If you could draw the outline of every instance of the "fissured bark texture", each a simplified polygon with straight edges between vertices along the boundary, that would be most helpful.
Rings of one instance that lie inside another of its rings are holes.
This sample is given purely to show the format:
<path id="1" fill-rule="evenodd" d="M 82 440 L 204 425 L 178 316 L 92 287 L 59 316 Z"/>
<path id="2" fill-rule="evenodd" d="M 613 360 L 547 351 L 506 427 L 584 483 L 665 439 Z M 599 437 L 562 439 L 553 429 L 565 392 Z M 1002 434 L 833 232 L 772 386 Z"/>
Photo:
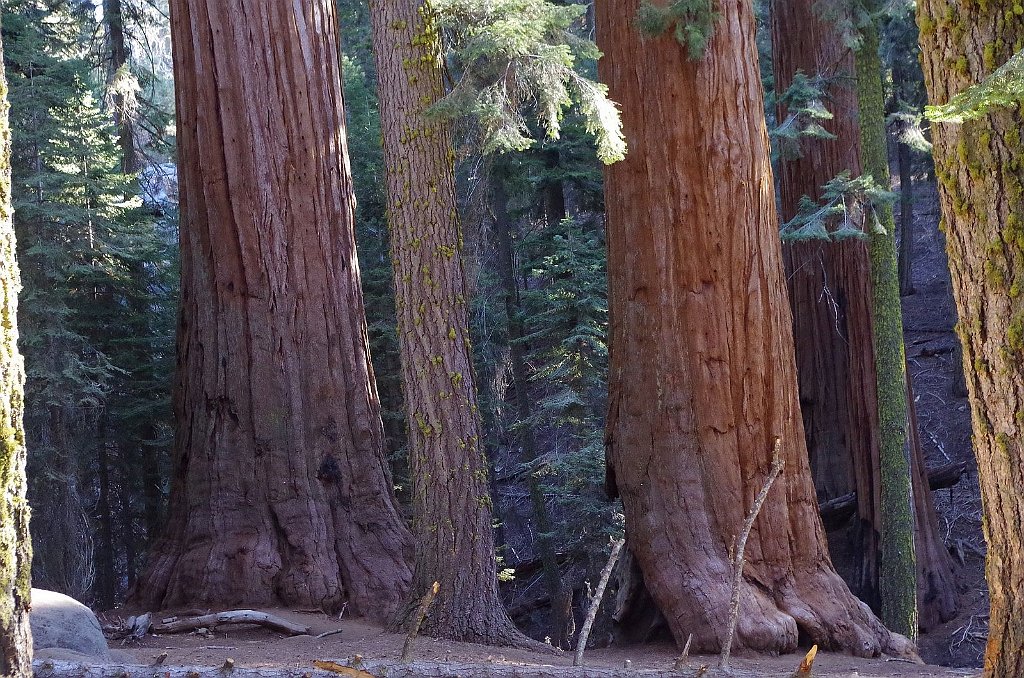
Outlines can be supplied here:
<path id="1" fill-rule="evenodd" d="M 1024 117 L 1018 105 L 996 109 L 976 120 L 962 124 L 932 123 L 934 156 L 954 294 L 959 316 L 958 332 L 962 344 L 985 520 L 983 526 L 988 545 L 987 572 L 991 607 L 984 675 L 996 678 L 1024 677 L 1024 448 L 1024 279 L 1024 147 L 1021 142 Z M 960 92 L 984 78 L 1024 46 L 1024 17 L 1019 0 L 951 3 L 944 0 L 921 0 L 917 5 L 925 80 L 931 104 L 944 104 Z"/>
<path id="2" fill-rule="evenodd" d="M 171 0 L 171 16 L 177 108 L 181 223 L 182 304 L 178 333 L 175 466 L 168 524 L 135 591 L 135 601 L 148 606 L 224 606 L 281 604 L 338 609 L 345 600 L 356 613 L 383 618 L 399 605 L 410 583 L 411 540 L 394 500 L 389 470 L 382 452 L 382 427 L 368 349 L 353 230 L 353 193 L 347 157 L 335 6 L 330 0 L 297 3 L 256 0 Z"/>
<path id="3" fill-rule="evenodd" d="M 21 280 L 16 257 L 15 234 L 12 220 L 9 109 L 6 78 L 3 67 L 3 49 L 0 43 L 0 677 L 27 678 L 32 675 L 32 642 L 29 622 L 31 551 L 29 528 L 29 510 L 26 498 L 26 452 L 23 419 L 25 370 L 23 359 L 18 349 L 17 309 Z"/>
<path id="4" fill-rule="evenodd" d="M 431 5 L 421 0 L 378 0 L 370 4 L 388 186 L 388 221 L 390 227 L 403 388 L 409 428 L 409 462 L 413 483 L 415 562 L 411 605 L 437 581 L 441 586 L 420 631 L 429 635 L 495 645 L 520 645 L 528 642 L 514 627 L 498 598 L 491 503 L 469 334 L 467 285 L 463 259 L 463 243 L 456 202 L 453 141 L 450 126 L 424 115 L 444 94 L 440 37 Z"/>
<path id="5" fill-rule="evenodd" d="M 766 652 L 792 652 L 801 637 L 825 647 L 866 655 L 909 650 L 905 639 L 890 634 L 850 591 L 831 566 L 811 479 L 798 404 L 790 310 L 785 290 L 751 4 L 732 0 L 719 4 L 721 15 L 705 58 L 693 63 L 672 36 L 641 40 L 633 21 L 639 0 L 597 4 L 598 44 L 606 55 L 600 64 L 602 77 L 621 106 L 630 155 L 606 171 L 612 352 L 607 447 L 609 472 L 623 500 L 632 548 L 651 593 L 680 644 L 693 632 L 693 651 L 718 651 L 726 633 L 731 583 L 730 547 L 770 466 L 774 437 L 781 437 L 785 469 L 768 496 L 748 543 L 735 647 Z"/>
<path id="6" fill-rule="evenodd" d="M 828 534 L 833 561 L 853 592 L 875 610 L 880 609 L 879 584 L 880 540 L 880 475 L 878 399 L 870 259 L 866 240 L 853 239 L 838 242 L 816 241 L 787 244 L 783 248 L 787 282 L 792 310 L 802 416 L 815 489 L 821 502 L 855 491 L 858 497 L 856 518 L 845 528 Z M 844 171 L 855 177 L 861 174 L 860 142 L 854 56 L 832 21 L 820 19 L 814 0 L 775 0 L 772 7 L 773 61 L 776 89 L 780 99 L 800 70 L 809 77 L 822 76 L 828 83 L 825 102 L 834 117 L 822 123 L 835 139 L 802 138 L 801 157 L 779 161 L 780 218 L 788 221 L 796 215 L 803 195 L 819 201 L 823 186 Z M 949 554 L 942 544 L 916 432 L 916 418 L 912 416 L 915 527 L 918 576 L 919 623 L 924 630 L 951 619 L 957 609 L 957 593 Z M 779 104 L 779 120 L 784 120 L 789 112 Z"/>

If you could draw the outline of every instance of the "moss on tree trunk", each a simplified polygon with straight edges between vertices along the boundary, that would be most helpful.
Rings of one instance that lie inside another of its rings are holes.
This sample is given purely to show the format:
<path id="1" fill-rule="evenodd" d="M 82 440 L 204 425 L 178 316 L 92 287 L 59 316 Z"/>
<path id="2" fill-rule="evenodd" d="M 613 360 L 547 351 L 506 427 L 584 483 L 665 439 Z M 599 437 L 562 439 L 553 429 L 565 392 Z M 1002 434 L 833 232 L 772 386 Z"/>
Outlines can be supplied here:
<path id="1" fill-rule="evenodd" d="M 455 155 L 451 127 L 424 114 L 444 93 L 440 39 L 431 5 L 421 0 L 377 0 L 370 5 L 387 177 L 387 200 L 404 397 L 409 429 L 409 451 L 413 490 L 415 558 L 411 603 L 438 581 L 441 587 L 420 631 L 428 635 L 495 645 L 523 645 L 528 640 L 515 629 L 498 596 L 488 477 L 469 336 L 467 283 L 463 259 L 463 242 L 455 190 Z"/>
<path id="2" fill-rule="evenodd" d="M 31 637 L 29 623 L 31 549 L 29 535 L 29 510 L 26 499 L 25 466 L 26 462 L 25 437 L 22 419 L 23 409 L 24 364 L 18 349 L 17 311 L 20 276 L 17 264 L 11 202 L 11 140 L 8 116 L 7 84 L 2 65 L 2 45 L 0 45 L 0 675 L 12 678 L 26 678 L 31 675 Z"/>
<path id="3" fill-rule="evenodd" d="M 869 254 L 871 266 L 878 410 L 881 440 L 880 453 L 881 492 L 880 497 L 880 526 L 881 554 L 879 586 L 882 619 L 889 628 L 911 638 L 916 638 L 918 629 L 914 524 L 909 438 L 909 416 L 906 393 L 905 355 L 895 235 L 895 224 L 891 207 L 887 205 L 880 209 L 879 217 L 884 232 L 869 232 Z M 889 176 L 883 93 L 877 29 L 871 23 L 863 29 L 863 41 L 856 55 L 857 83 L 863 169 L 882 186 L 889 186 Z"/>
<path id="4" fill-rule="evenodd" d="M 954 294 L 959 315 L 958 333 L 962 344 L 985 521 L 983 527 L 988 545 L 987 572 L 991 609 L 984 675 L 991 678 L 1016 678 L 1024 675 L 1024 397 L 1024 147 L 1021 142 L 1024 116 L 1019 105 L 995 110 L 965 124 L 937 123 L 932 126 L 936 172 Z M 1020 0 L 1004 0 L 951 2 L 947 0 L 920 0 L 917 4 L 923 67 L 930 103 L 938 106 L 982 79 L 1024 46 L 1024 12 Z"/>

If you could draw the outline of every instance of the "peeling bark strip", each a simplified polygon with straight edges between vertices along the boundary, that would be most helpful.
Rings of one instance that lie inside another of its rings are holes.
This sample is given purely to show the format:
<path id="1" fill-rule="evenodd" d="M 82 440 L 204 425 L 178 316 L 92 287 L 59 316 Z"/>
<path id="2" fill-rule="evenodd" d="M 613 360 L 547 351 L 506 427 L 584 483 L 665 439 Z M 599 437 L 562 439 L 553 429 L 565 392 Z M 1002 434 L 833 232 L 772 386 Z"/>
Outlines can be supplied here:
<path id="1" fill-rule="evenodd" d="M 12 220 L 10 150 L 11 139 L 8 118 L 7 82 L 3 67 L 3 48 L 0 42 L 0 677 L 23 678 L 31 675 L 32 642 L 29 621 L 31 552 L 25 470 L 26 454 L 23 418 L 25 373 L 23 360 L 18 348 L 17 310 L 21 279 L 16 257 L 15 233 Z"/>
<path id="2" fill-rule="evenodd" d="M 1024 111 L 1018 106 L 994 109 L 990 114 L 964 124 L 932 123 L 934 155 L 953 289 L 960 321 L 957 328 L 962 346 L 972 413 L 974 441 L 985 520 L 983 525 L 988 546 L 987 567 L 991 611 L 984 675 L 997 678 L 1024 677 L 1024 509 L 1024 330 L 1024 127 Z M 1020 0 L 995 0 L 991 2 L 950 2 L 946 0 L 921 0 L 917 6 L 923 67 L 930 103 L 940 105 L 984 78 L 1024 46 L 1024 20 Z"/>
<path id="3" fill-rule="evenodd" d="M 610 406 L 607 430 L 607 455 L 611 479 L 622 496 L 631 546 L 652 595 L 680 645 L 692 631 L 694 652 L 719 652 L 728 627 L 731 571 L 729 545 L 769 466 L 773 438 L 782 437 L 785 468 L 757 519 L 744 573 L 736 648 L 767 652 L 792 652 L 800 634 L 823 648 L 846 650 L 859 655 L 910 651 L 907 640 L 890 634 L 851 593 L 831 566 L 810 475 L 798 405 L 790 310 L 786 299 L 751 3 L 729 0 L 720 4 L 721 15 L 705 59 L 692 63 L 671 36 L 642 41 L 633 26 L 638 0 L 597 3 L 598 43 L 605 55 L 599 66 L 612 98 L 621 104 L 630 155 L 606 170 L 611 324 Z"/>
<path id="4" fill-rule="evenodd" d="M 419 0 L 376 0 L 370 4 L 387 176 L 387 209 L 392 253 L 403 388 L 409 428 L 409 462 L 413 483 L 415 563 L 412 591 L 419 595 L 439 581 L 438 597 L 423 623 L 423 634 L 494 645 L 523 645 L 528 640 L 516 630 L 498 598 L 491 503 L 469 334 L 467 282 L 462 257 L 463 239 L 457 211 L 452 133 L 449 125 L 430 119 L 424 112 L 444 95 L 440 38 L 430 4 Z M 416 600 L 410 600 L 406 610 L 413 611 Z"/>
<path id="5" fill-rule="evenodd" d="M 168 525 L 135 591 L 135 602 L 149 607 L 229 607 L 279 604 L 335 610 L 347 599 L 357 613 L 381 618 L 397 606 L 410 582 L 410 536 L 398 513 L 382 445 L 382 427 L 368 349 L 353 230 L 353 195 L 347 155 L 334 1 L 270 2 L 263 0 L 174 0 L 170 3 L 178 122 L 181 229 L 182 306 L 178 332 L 175 469 Z"/>

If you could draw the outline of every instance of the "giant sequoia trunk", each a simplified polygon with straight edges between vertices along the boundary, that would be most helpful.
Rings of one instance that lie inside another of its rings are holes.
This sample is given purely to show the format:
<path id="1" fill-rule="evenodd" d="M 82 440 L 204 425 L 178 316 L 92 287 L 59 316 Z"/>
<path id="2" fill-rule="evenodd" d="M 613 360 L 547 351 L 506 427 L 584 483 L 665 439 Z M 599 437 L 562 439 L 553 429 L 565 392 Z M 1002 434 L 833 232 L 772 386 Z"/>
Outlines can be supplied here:
<path id="1" fill-rule="evenodd" d="M 18 349 L 17 312 L 20 277 L 17 263 L 11 203 L 10 133 L 8 119 L 7 83 L 2 64 L 2 45 L 0 45 L 0 675 L 12 678 L 27 678 L 32 675 L 32 646 L 29 622 L 31 552 L 29 534 L 29 511 L 26 500 L 25 464 L 26 460 L 25 437 L 22 418 L 23 410 L 24 365 Z"/>
<path id="2" fill-rule="evenodd" d="M 413 480 L 415 563 L 412 593 L 421 597 L 436 580 L 441 587 L 421 630 L 431 635 L 489 644 L 519 644 L 527 640 L 515 630 L 498 597 L 491 503 L 468 328 L 468 290 L 462 255 L 462 237 L 456 204 L 453 139 L 449 126 L 429 118 L 423 113 L 444 95 L 439 38 L 430 5 L 422 0 L 378 0 L 370 4 L 388 185 L 388 205 L 403 386 L 409 427 L 410 469 Z"/>
<path id="3" fill-rule="evenodd" d="M 783 246 L 793 317 L 801 406 L 811 468 L 819 500 L 829 500 L 851 492 L 857 492 L 857 518 L 848 528 L 829 533 L 831 553 L 837 568 L 856 595 L 877 610 L 882 606 L 879 593 L 880 531 L 880 491 L 879 418 L 870 257 L 866 240 L 800 242 Z M 831 20 L 821 20 L 813 2 L 806 0 L 776 0 L 772 6 L 773 60 L 776 88 L 780 95 L 787 90 L 797 72 L 824 77 L 830 84 L 826 93 L 833 118 L 824 124 L 835 139 L 803 139 L 801 157 L 780 161 L 779 177 L 781 219 L 790 220 L 797 214 L 801 197 L 821 198 L 822 186 L 845 170 L 855 177 L 861 173 L 860 143 L 854 57 Z M 915 532 L 917 536 L 918 594 L 923 629 L 948 620 L 956 611 L 956 591 L 949 554 L 942 546 L 919 446 L 915 443 Z M 789 113 L 780 104 L 779 120 Z M 911 430 L 917 425 L 911 416 Z"/>
<path id="4" fill-rule="evenodd" d="M 798 404 L 790 310 L 786 300 L 751 4 L 726 0 L 706 57 L 687 62 L 685 50 L 669 36 L 642 41 L 633 24 L 639 1 L 597 4 L 598 43 L 605 55 L 600 67 L 614 99 L 620 102 L 630 155 L 606 171 L 611 323 L 611 366 L 607 452 L 610 477 L 622 497 L 632 549 L 652 595 L 680 644 L 692 632 L 695 651 L 717 651 L 726 635 L 731 581 L 730 548 L 769 467 L 774 437 L 781 437 L 785 471 L 769 494 L 747 546 L 747 562 L 741 593 L 736 646 L 763 652 L 792 652 L 800 639 L 862 655 L 907 651 L 906 640 L 889 633 L 846 586 L 831 565 L 810 474 Z"/>
<path id="5" fill-rule="evenodd" d="M 793 321 L 801 409 L 811 468 L 819 499 L 826 500 L 855 491 L 858 497 L 856 521 L 847 529 L 830 534 L 835 563 L 854 593 L 877 610 L 879 542 L 877 523 L 879 498 L 878 485 L 879 450 L 877 397 L 872 332 L 870 263 L 866 241 L 854 239 L 837 242 L 811 241 L 784 245 L 784 255 Z M 823 185 L 844 171 L 860 175 L 860 150 L 855 91 L 849 85 L 855 69 L 852 52 L 846 47 L 833 21 L 819 19 L 812 0 L 776 0 L 772 7 L 773 60 L 776 88 L 780 96 L 789 88 L 797 71 L 826 78 L 834 84 L 827 89 L 828 104 L 835 117 L 824 124 L 836 139 L 802 139 L 802 156 L 779 162 L 780 218 L 787 221 L 796 216 L 802 196 L 820 199 Z M 789 113 L 780 103 L 779 120 Z"/>
<path id="6" fill-rule="evenodd" d="M 177 102 L 181 215 L 182 304 L 178 337 L 175 467 L 168 525 L 136 590 L 136 601 L 145 605 L 229 606 L 283 604 L 335 609 L 347 599 L 358 613 L 382 618 L 400 604 L 410 582 L 410 536 L 398 513 L 382 448 L 382 426 L 371 369 L 353 231 L 353 197 L 347 157 L 334 1 L 293 3 L 252 0 L 172 0 L 171 17 Z"/>
<path id="7" fill-rule="evenodd" d="M 974 440 L 985 519 L 983 524 L 988 547 L 987 570 L 991 607 L 985 676 L 1004 678 L 1024 676 L 1024 473 L 1024 295 L 1024 150 L 1021 139 L 1024 117 L 1019 106 L 1002 108 L 962 125 L 939 123 L 932 126 L 934 154 L 952 280 L 960 321 L 958 325 L 972 410 Z M 1024 46 L 1024 21 L 1019 2 L 951 3 L 940 0 L 922 0 L 917 4 L 925 79 L 930 101 L 939 105 L 980 80 Z"/>

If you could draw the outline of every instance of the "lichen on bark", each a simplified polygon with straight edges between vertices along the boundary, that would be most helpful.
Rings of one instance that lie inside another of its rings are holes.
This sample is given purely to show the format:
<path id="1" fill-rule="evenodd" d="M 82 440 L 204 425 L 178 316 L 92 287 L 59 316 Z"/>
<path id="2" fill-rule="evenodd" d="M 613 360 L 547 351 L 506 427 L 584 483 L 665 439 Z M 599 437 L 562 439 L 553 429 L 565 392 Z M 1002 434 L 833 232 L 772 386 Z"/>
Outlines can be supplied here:
<path id="1" fill-rule="evenodd" d="M 469 334 L 467 298 L 469 292 L 462 254 L 462 237 L 455 186 L 454 145 L 450 123 L 427 113 L 445 94 L 437 19 L 429 3 L 421 0 L 376 0 L 370 4 L 387 176 L 388 223 L 395 276 L 395 291 L 403 389 L 409 427 L 409 454 L 413 488 L 415 555 L 413 582 L 409 598 L 395 620 L 401 626 L 414 611 L 416 600 L 438 581 L 440 590 L 421 628 L 423 634 L 495 645 L 524 645 L 529 641 L 516 630 L 498 597 L 491 501 Z"/>
<path id="2" fill-rule="evenodd" d="M 25 473 L 26 455 L 23 421 L 23 390 L 25 375 L 23 361 L 18 349 L 17 311 L 20 277 L 17 262 L 11 203 L 11 137 L 8 116 L 7 84 L 2 65 L 2 44 L 0 44 L 0 675 L 16 678 L 26 678 L 32 674 L 31 661 L 32 650 L 29 623 L 31 552 Z"/>
<path id="3" fill-rule="evenodd" d="M 872 300 L 880 440 L 880 528 L 881 552 L 879 587 L 882 619 L 890 629 L 916 640 L 918 627 L 916 566 L 906 367 L 894 221 L 891 204 L 879 207 L 881 230 L 868 229 L 872 284 Z M 862 30 L 862 41 L 855 57 L 863 168 L 880 186 L 889 186 L 887 143 L 877 28 L 870 21 Z"/>
<path id="4" fill-rule="evenodd" d="M 1024 448 L 1024 363 L 1019 352 L 1024 304 L 1024 243 L 1021 226 L 1024 215 L 1024 148 L 1020 145 L 1024 116 L 1018 104 L 993 108 L 976 119 L 959 124 L 935 123 L 932 127 L 936 172 L 954 294 L 959 315 L 958 332 L 962 345 L 984 513 L 983 528 L 988 546 L 986 569 L 991 607 L 984 675 L 994 678 L 1024 675 L 1024 543 Z M 990 75 L 993 69 L 1024 47 L 1024 11 L 1019 0 L 920 0 L 917 5 L 924 75 L 931 105 L 941 106 Z"/>

